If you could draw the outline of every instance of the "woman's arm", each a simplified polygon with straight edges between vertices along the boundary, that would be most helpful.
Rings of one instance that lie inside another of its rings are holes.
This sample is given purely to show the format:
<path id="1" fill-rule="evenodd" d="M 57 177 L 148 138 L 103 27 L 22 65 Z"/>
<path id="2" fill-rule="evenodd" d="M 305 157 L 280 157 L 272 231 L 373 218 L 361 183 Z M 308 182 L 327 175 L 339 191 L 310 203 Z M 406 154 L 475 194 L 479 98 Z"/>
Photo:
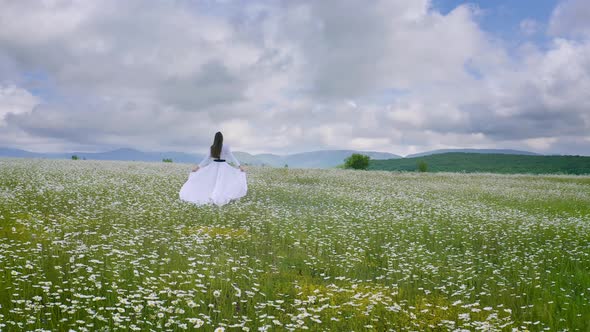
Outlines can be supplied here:
<path id="1" fill-rule="evenodd" d="M 224 146 L 224 150 L 226 157 L 227 160 L 237 166 L 241 171 L 245 171 L 243 167 L 242 167 L 237 159 L 233 154 L 229 146 Z"/>
<path id="2" fill-rule="evenodd" d="M 210 155 L 206 155 L 202 161 L 195 167 L 192 170 L 192 172 L 196 172 L 197 171 L 201 168 L 206 166 L 211 163 L 211 159 Z"/>

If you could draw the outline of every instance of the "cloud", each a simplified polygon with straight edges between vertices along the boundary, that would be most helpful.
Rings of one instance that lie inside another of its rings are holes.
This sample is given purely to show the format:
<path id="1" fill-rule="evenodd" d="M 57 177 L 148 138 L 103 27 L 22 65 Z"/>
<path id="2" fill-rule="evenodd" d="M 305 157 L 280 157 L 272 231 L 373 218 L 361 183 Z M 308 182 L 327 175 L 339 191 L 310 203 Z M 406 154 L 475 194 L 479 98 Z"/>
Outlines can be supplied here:
<path id="1" fill-rule="evenodd" d="M 498 135 L 506 137 L 532 138 L 545 137 L 554 137 L 572 135 L 582 135 L 590 129 L 589 113 L 590 107 L 590 44 L 567 40 L 557 39 L 545 53 L 525 56 L 520 62 L 519 70 L 512 73 L 506 72 L 491 79 L 495 86 L 505 85 L 491 95 L 491 99 L 485 101 L 487 105 L 491 105 L 493 114 L 498 117 L 486 122 L 496 126 Z"/>
<path id="2" fill-rule="evenodd" d="M 469 74 L 465 72 L 464 66 L 467 61 L 486 63 L 495 60 L 496 52 L 488 42 L 486 34 L 482 32 L 474 21 L 475 10 L 467 6 L 458 7 L 447 15 L 443 15 L 431 9 L 429 1 L 376 1 L 370 6 L 361 6 L 355 1 L 297 2 L 285 11 L 280 19 L 285 35 L 295 44 L 305 66 L 303 88 L 317 99 L 357 98 L 387 89 L 407 89 L 435 82 L 442 83 L 465 79 Z"/>
<path id="3" fill-rule="evenodd" d="M 590 37 L 590 7 L 586 0 L 563 0 L 557 5 L 550 18 L 548 31 L 552 36 L 571 37 L 578 37 L 583 36 Z"/>
<path id="4" fill-rule="evenodd" d="M 151 99 L 166 86 L 181 90 L 211 80 L 214 86 L 177 93 L 178 101 L 189 100 L 187 94 L 198 100 L 211 98 L 211 94 L 221 94 L 215 89 L 221 89 L 231 101 L 242 93 L 242 88 L 235 83 L 242 67 L 257 59 L 256 54 L 252 54 L 247 40 L 236 39 L 234 28 L 225 20 L 212 17 L 200 11 L 200 7 L 191 8 L 189 3 L 178 2 L 167 4 L 153 1 L 148 7 L 143 1 L 106 1 L 97 3 L 58 1 L 40 3 L 28 1 L 3 3 L 2 26 L 0 37 L 4 53 L 17 62 L 21 71 L 37 69 L 52 77 L 59 88 L 80 93 L 138 99 Z M 10 19 L 19 16 L 19 20 Z M 192 106 L 192 101 L 185 106 Z"/>
<path id="5" fill-rule="evenodd" d="M 430 1 L 380 0 L 368 5 L 353 1 L 214 2 L 206 1 L 148 2 L 138 0 L 89 2 L 58 0 L 42 2 L 0 0 L 0 140 L 0 145 L 34 149 L 105 149 L 119 147 L 195 151 L 206 148 L 216 130 L 223 130 L 228 142 L 238 150 L 285 153 L 328 148 L 380 150 L 403 154 L 434 148 L 459 147 L 529 148 L 539 151 L 571 151 L 570 145 L 581 151 L 590 127 L 590 41 L 584 38 L 588 20 L 577 18 L 585 13 L 578 0 L 563 1 L 557 6 L 548 24 L 551 42 L 545 49 L 525 40 L 516 51 L 479 26 L 479 8 L 463 4 L 443 15 Z M 520 25 L 524 34 L 532 34 L 546 23 L 524 19 Z"/>
<path id="6" fill-rule="evenodd" d="M 538 32 L 539 28 L 539 24 L 536 20 L 528 18 L 523 20 L 520 23 L 520 29 L 523 34 L 528 36 L 533 35 Z"/>
<path id="7" fill-rule="evenodd" d="M 19 88 L 13 85 L 4 86 L 0 84 L 0 126 L 4 124 L 5 118 L 11 114 L 21 114 L 30 112 L 40 101 L 34 96 L 27 91 Z"/>

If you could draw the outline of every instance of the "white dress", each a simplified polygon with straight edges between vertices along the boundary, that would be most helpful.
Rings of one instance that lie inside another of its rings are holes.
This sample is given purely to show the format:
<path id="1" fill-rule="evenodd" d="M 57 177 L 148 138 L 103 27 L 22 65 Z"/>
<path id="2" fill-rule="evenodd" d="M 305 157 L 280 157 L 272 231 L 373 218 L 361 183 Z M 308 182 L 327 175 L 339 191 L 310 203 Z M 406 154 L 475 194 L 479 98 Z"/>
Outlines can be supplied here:
<path id="1" fill-rule="evenodd" d="M 220 159 L 226 161 L 215 161 L 209 153 L 199 165 L 199 170 L 195 172 L 191 172 L 188 179 L 179 192 L 180 199 L 200 205 L 212 203 L 220 206 L 226 204 L 231 200 L 240 198 L 246 195 L 247 191 L 246 173 L 229 165 L 228 161 L 237 166 L 241 165 L 231 152 L 229 146 L 223 145 L 221 150 Z"/>

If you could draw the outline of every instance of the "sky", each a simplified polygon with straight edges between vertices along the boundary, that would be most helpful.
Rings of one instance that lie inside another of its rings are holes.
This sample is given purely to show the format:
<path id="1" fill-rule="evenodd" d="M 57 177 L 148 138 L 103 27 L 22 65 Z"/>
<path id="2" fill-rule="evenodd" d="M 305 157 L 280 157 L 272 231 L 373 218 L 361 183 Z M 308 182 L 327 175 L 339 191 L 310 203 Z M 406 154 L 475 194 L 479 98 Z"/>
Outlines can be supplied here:
<path id="1" fill-rule="evenodd" d="M 204 153 L 216 131 L 223 131 L 226 143 L 243 152 L 284 154 L 327 149 L 351 149 L 389 152 L 402 155 L 442 148 L 511 148 L 546 154 L 590 155 L 590 5 L 587 0 L 480 0 L 468 2 L 453 0 L 193 0 L 158 1 L 154 0 L 100 1 L 64 0 L 0 0 L 0 146 L 39 152 L 104 151 L 125 147 L 149 151 L 176 151 Z"/>

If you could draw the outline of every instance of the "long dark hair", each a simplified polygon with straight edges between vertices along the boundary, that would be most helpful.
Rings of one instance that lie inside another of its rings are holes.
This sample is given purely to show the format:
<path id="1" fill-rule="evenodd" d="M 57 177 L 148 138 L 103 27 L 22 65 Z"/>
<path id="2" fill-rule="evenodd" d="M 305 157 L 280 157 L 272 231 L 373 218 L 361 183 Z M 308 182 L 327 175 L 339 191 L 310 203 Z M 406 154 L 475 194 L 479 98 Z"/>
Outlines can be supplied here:
<path id="1" fill-rule="evenodd" d="M 218 159 L 220 158 L 220 156 L 223 144 L 223 136 L 221 132 L 217 132 L 214 137 L 213 145 L 211 146 L 210 151 L 211 157 Z"/>

